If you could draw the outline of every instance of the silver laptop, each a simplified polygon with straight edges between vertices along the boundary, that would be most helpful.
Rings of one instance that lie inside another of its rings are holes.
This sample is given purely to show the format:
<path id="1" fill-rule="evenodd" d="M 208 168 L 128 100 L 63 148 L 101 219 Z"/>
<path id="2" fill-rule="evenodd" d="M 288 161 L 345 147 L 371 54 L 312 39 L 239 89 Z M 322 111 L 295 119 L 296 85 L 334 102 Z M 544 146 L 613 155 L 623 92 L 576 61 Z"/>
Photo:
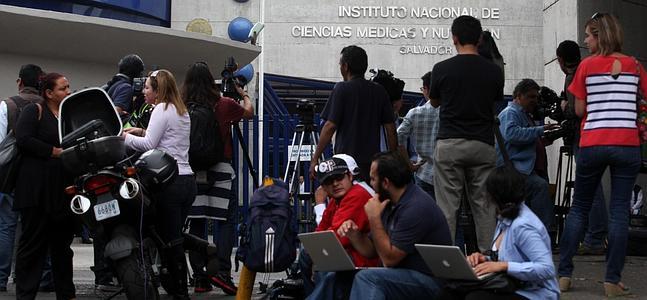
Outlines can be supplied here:
<path id="1" fill-rule="evenodd" d="M 415 244 L 416 248 L 430 269 L 434 276 L 447 279 L 472 280 L 480 280 L 488 277 L 492 275 L 492 273 L 484 274 L 478 277 L 475 272 L 466 259 L 465 255 L 461 252 L 459 247 L 455 246 L 435 245 Z"/>
<path id="2" fill-rule="evenodd" d="M 298 234 L 298 236 L 308 254 L 309 254 L 313 262 L 313 269 L 319 271 L 323 271 L 327 272 L 332 271 L 343 271 L 361 269 L 356 267 L 355 266 L 351 258 L 341 244 L 334 232 L 329 230 L 330 231 L 324 231 Z"/>

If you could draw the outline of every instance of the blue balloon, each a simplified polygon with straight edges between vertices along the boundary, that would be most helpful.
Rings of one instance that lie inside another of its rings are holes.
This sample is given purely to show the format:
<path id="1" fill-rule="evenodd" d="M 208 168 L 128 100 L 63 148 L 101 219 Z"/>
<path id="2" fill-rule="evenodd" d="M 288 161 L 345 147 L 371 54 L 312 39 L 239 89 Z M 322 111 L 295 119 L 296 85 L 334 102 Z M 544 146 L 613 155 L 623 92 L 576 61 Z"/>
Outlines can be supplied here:
<path id="1" fill-rule="evenodd" d="M 250 64 L 245 65 L 245 66 L 234 72 L 234 76 L 237 77 L 241 77 L 245 79 L 245 83 L 247 83 L 251 81 L 254 75 L 254 69 L 252 65 Z"/>
<path id="2" fill-rule="evenodd" d="M 247 42 L 251 39 L 248 36 L 250 31 L 253 26 L 252 22 L 245 18 L 241 17 L 237 17 L 231 21 L 228 26 L 228 34 L 231 39 L 237 41 L 243 42 Z"/>

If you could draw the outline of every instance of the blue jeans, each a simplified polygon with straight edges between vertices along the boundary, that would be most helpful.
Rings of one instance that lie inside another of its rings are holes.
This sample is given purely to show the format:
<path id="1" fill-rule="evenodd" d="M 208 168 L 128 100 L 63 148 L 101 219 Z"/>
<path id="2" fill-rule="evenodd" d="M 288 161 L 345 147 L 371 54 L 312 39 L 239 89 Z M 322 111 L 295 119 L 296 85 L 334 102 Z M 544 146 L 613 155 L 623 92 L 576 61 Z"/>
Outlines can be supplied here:
<path id="1" fill-rule="evenodd" d="M 592 249 L 604 249 L 604 242 L 607 234 L 608 220 L 606 202 L 604 197 L 602 184 L 599 182 L 593 201 L 591 212 L 589 213 L 588 224 L 588 228 L 584 237 L 583 244 Z"/>
<path id="2" fill-rule="evenodd" d="M 604 243 L 607 233 L 608 220 L 606 203 L 602 186 L 600 182 L 597 189 L 594 197 L 591 211 L 589 214 L 588 227 L 584 237 L 583 244 L 592 249 L 604 249 Z M 579 146 L 575 142 L 574 149 L 575 158 L 579 157 Z"/>
<path id="3" fill-rule="evenodd" d="M 548 188 L 548 182 L 533 171 L 531 174 L 526 177 L 526 182 L 525 186 L 526 192 L 526 198 L 525 203 L 542 222 L 544 225 L 547 231 L 550 231 L 554 218 L 554 203 L 551 203 Z"/>
<path id="4" fill-rule="evenodd" d="M 357 271 L 351 270 L 353 271 L 325 272 L 317 272 L 315 278 L 315 286 L 311 293 L 307 297 L 308 300 L 324 300 L 347 299 L 353 283 L 353 279 Z"/>
<path id="5" fill-rule="evenodd" d="M 605 282 L 616 283 L 620 282 L 622 270 L 624 266 L 627 245 L 629 218 L 630 197 L 640 168 L 640 147 L 598 146 L 581 148 L 577 162 L 575 186 L 573 202 L 566 220 L 565 229 L 560 241 L 560 261 L 558 271 L 559 277 L 571 277 L 574 269 L 572 259 L 584 234 L 597 189 L 605 169 L 609 166 L 611 174 L 611 197 L 609 207 L 609 215 L 607 265 Z"/>
<path id="6" fill-rule="evenodd" d="M 11 275 L 13 256 L 16 245 L 15 241 L 19 214 L 13 210 L 13 198 L 11 195 L 0 193 L 0 244 L 3 247 L 0 247 L 0 287 L 7 287 L 8 279 Z M 40 285 L 41 287 L 53 284 L 51 261 L 50 256 L 48 255 L 43 268 Z"/>
<path id="7" fill-rule="evenodd" d="M 440 294 L 442 288 L 438 281 L 430 276 L 411 269 L 385 268 L 369 269 L 359 271 L 355 276 L 350 295 L 350 299 L 362 300 L 383 299 L 433 299 Z"/>
<path id="8" fill-rule="evenodd" d="M 434 186 L 420 179 L 419 177 L 415 176 L 414 175 L 416 185 L 417 185 L 422 189 L 428 194 L 429 194 L 431 198 L 435 201 L 436 201 L 435 196 Z"/>
<path id="9" fill-rule="evenodd" d="M 11 272 L 16 228 L 17 224 L 17 213 L 13 211 L 13 199 L 8 195 L 0 193 L 0 245 L 2 245 L 0 248 L 0 287 L 6 287 Z"/>

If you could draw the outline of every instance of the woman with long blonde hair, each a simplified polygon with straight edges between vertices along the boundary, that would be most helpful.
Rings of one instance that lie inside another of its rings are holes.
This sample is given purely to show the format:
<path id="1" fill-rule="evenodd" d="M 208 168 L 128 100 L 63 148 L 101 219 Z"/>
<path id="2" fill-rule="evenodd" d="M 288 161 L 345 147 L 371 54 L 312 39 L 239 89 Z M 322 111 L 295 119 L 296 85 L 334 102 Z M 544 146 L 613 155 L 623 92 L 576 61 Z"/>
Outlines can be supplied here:
<path id="1" fill-rule="evenodd" d="M 189 299 L 187 287 L 187 269 L 182 242 L 182 228 L 184 224 L 189 210 L 195 198 L 197 188 L 193 173 L 188 161 L 188 154 L 190 142 L 190 119 L 187 109 L 180 96 L 174 76 L 168 70 L 158 70 L 150 73 L 145 83 L 144 94 L 146 102 L 155 105 L 147 129 L 137 128 L 124 129 L 125 145 L 137 151 L 147 151 L 153 149 L 158 149 L 172 156 L 177 161 L 179 174 L 171 184 L 152 195 L 156 201 L 157 217 L 156 227 L 162 239 L 168 246 L 162 253 L 162 264 L 168 271 L 168 280 L 164 280 L 164 287 L 174 299 Z"/>
<path id="2" fill-rule="evenodd" d="M 611 197 L 609 205 L 607 268 L 604 283 L 605 295 L 610 297 L 629 294 L 627 287 L 622 284 L 621 275 L 624 265 L 627 245 L 630 199 L 633 187 L 640 168 L 640 142 L 637 124 L 637 97 L 639 88 L 645 94 L 647 90 L 647 78 L 643 67 L 635 58 L 622 54 L 623 36 L 622 28 L 615 16 L 605 13 L 596 13 L 585 25 L 585 43 L 592 54 L 580 63 L 569 89 L 576 99 L 575 108 L 576 114 L 582 118 L 579 156 L 577 160 L 575 187 L 572 205 L 566 221 L 566 226 L 560 242 L 559 284 L 562 292 L 568 291 L 571 286 L 571 279 L 574 267 L 572 260 L 583 237 L 595 193 L 603 173 L 608 166 L 611 172 Z"/>

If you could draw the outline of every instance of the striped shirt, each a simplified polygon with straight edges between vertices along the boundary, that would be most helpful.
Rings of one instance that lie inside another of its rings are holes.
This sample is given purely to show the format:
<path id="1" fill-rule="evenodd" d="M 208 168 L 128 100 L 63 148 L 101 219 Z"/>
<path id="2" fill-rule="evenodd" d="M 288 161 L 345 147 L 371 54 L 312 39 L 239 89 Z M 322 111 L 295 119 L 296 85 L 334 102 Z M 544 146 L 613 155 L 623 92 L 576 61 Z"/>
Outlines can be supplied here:
<path id="1" fill-rule="evenodd" d="M 639 85 L 643 92 L 647 90 L 647 79 L 644 68 L 640 65 L 640 79 L 638 73 L 638 65 L 635 59 L 630 57 L 591 56 L 582 61 L 577 70 L 573 81 L 569 87 L 569 91 L 578 99 L 586 102 L 586 114 L 582 120 L 581 131 L 580 147 L 585 147 L 606 145 L 621 146 L 636 146 L 640 144 L 636 122 L 637 118 L 637 94 Z M 612 65 L 616 59 L 620 61 L 622 66 L 620 74 L 612 77 L 611 73 Z"/>

